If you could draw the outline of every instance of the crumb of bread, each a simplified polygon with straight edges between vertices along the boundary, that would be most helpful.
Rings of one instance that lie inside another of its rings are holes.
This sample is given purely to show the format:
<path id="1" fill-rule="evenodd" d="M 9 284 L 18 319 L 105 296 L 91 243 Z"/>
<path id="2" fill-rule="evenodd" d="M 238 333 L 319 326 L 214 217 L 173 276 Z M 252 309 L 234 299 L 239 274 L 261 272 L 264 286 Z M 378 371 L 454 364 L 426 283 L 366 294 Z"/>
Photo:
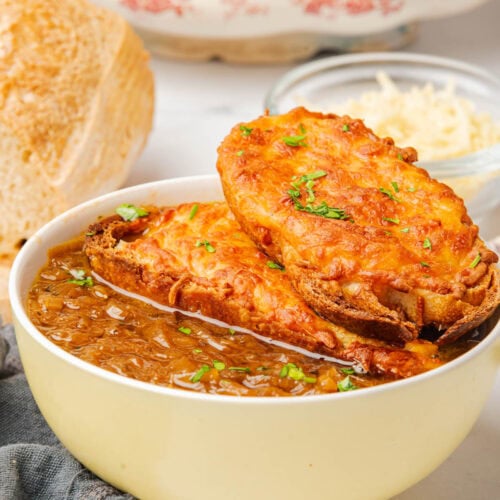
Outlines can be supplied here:
<path id="1" fill-rule="evenodd" d="M 28 237 L 49 220 L 74 205 L 120 187 L 126 179 L 132 165 L 141 151 L 151 127 L 153 104 L 153 77 L 148 65 L 149 58 L 140 39 L 119 15 L 96 6 L 85 0 L 0 0 L 0 207 L 2 214 L 0 221 L 0 260 L 11 260 Z"/>

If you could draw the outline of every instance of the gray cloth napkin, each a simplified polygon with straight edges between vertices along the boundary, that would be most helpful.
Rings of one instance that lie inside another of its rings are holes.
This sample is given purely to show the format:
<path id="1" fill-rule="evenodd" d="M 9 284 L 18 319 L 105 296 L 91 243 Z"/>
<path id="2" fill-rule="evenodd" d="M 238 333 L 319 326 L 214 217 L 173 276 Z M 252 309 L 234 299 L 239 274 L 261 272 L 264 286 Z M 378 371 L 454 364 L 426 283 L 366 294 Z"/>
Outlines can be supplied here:
<path id="1" fill-rule="evenodd" d="M 77 461 L 63 446 L 52 432 L 40 412 L 32 396 L 23 372 L 12 325 L 1 326 L 0 316 L 0 500 L 51 499 L 88 499 L 99 500 L 103 499 L 130 500 L 132 496 L 122 493 L 98 478 Z"/>

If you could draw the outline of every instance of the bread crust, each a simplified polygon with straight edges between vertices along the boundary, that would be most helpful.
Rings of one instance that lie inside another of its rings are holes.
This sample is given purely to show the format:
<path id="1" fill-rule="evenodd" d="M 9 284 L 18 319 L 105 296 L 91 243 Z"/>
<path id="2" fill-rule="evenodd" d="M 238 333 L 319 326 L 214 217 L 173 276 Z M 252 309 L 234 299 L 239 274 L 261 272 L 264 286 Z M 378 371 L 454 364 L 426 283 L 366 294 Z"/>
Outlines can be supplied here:
<path id="1" fill-rule="evenodd" d="M 309 350 L 360 364 L 367 371 L 397 378 L 410 376 L 440 365 L 439 359 L 433 357 L 437 350 L 430 343 L 422 343 L 424 355 L 391 346 L 379 341 L 362 338 L 343 328 L 326 321 L 314 313 L 292 287 L 285 272 L 268 267 L 269 259 L 259 250 L 242 230 L 224 203 L 198 204 L 198 210 L 193 220 L 189 216 L 194 204 L 183 204 L 176 208 L 150 209 L 150 216 L 126 222 L 117 216 L 105 219 L 91 226 L 85 242 L 85 250 L 93 270 L 100 276 L 124 289 L 150 298 L 162 304 L 196 312 Z M 209 242 L 215 251 L 210 253 L 201 242 Z"/>
<path id="2" fill-rule="evenodd" d="M 432 326 L 443 332 L 439 342 L 443 344 L 456 339 L 491 315 L 499 303 L 498 273 L 495 267 L 498 257 L 478 238 L 478 229 L 469 218 L 462 200 L 447 186 L 429 177 L 428 173 L 412 164 L 417 158 L 414 148 L 397 149 L 390 138 L 380 139 L 360 121 L 346 116 L 325 115 L 299 108 L 280 116 L 263 116 L 251 122 L 235 126 L 219 147 L 218 168 L 228 204 L 242 226 L 258 246 L 272 258 L 285 265 L 295 287 L 313 309 L 332 321 L 365 335 L 402 343 L 417 338 L 423 326 Z M 342 209 L 344 217 L 328 218 L 317 214 L 322 203 L 331 208 Z M 308 175 L 322 173 L 307 185 Z"/>
<path id="3" fill-rule="evenodd" d="M 8 295 L 8 284 L 10 268 L 10 263 L 6 262 L 2 262 L 0 259 L 0 325 L 8 323 L 12 321 L 12 317 Z"/>

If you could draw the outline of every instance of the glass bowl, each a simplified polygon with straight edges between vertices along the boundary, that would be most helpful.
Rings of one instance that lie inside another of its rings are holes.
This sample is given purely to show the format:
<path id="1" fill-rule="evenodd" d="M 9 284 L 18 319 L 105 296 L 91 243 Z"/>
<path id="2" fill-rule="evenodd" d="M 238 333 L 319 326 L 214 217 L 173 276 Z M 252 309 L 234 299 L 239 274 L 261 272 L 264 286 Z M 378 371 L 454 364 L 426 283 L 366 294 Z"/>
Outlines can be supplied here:
<path id="1" fill-rule="evenodd" d="M 384 71 L 400 89 L 406 90 L 415 85 L 420 87 L 430 82 L 437 89 L 445 87 L 450 80 L 454 82 L 456 95 L 470 100 L 475 106 L 477 112 L 490 114 L 495 122 L 500 123 L 500 79 L 480 68 L 453 59 L 409 53 L 371 53 L 328 57 L 301 65 L 284 74 L 274 85 L 265 98 L 265 107 L 272 114 L 280 114 L 305 103 L 313 110 L 332 112 L 332 103 L 345 101 L 350 98 L 356 98 L 368 91 L 381 89 L 375 77 L 378 71 Z M 464 156 L 444 160 L 420 161 L 418 165 L 427 169 L 431 175 L 449 185 L 464 199 L 471 217 L 481 228 L 481 236 L 488 241 L 499 234 L 498 223 L 500 215 L 500 142 L 498 144 Z"/>

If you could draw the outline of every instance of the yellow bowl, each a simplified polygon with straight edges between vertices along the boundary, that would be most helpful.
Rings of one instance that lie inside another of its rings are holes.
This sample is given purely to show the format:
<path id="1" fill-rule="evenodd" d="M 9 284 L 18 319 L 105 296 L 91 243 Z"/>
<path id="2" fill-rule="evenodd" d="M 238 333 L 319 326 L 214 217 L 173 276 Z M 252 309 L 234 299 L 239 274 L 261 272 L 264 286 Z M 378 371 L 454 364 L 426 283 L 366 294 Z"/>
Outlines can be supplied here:
<path id="1" fill-rule="evenodd" d="M 202 394 L 156 386 L 123 377 L 96 367 L 72 356 L 51 342 L 35 328 L 26 314 L 25 301 L 29 287 L 47 258 L 47 250 L 81 232 L 100 215 L 110 213 L 121 203 L 169 205 L 187 201 L 205 201 L 222 199 L 221 187 L 215 175 L 162 181 L 118 191 L 81 205 L 59 216 L 36 233 L 21 250 L 13 266 L 9 288 L 20 352 L 32 392 L 45 418 L 58 437 L 76 458 L 102 478 L 119 488 L 143 499 L 279 499 L 383 499 L 397 494 L 425 477 L 449 456 L 471 429 L 489 394 L 500 359 L 498 314 L 489 324 L 490 332 L 484 340 L 466 354 L 438 369 L 409 379 L 354 392 L 297 398 L 243 398 Z"/>

